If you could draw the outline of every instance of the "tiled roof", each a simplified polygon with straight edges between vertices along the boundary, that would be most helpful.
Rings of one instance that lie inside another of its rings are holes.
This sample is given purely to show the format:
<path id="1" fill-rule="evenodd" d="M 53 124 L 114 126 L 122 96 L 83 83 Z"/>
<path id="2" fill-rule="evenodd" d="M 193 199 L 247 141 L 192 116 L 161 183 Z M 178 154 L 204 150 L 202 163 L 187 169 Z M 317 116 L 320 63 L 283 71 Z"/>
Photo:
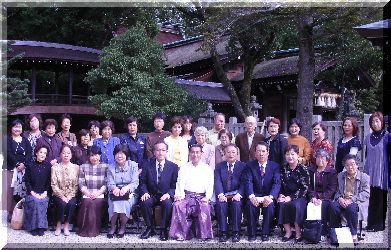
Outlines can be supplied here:
<path id="1" fill-rule="evenodd" d="M 175 81 L 178 85 L 183 87 L 190 95 L 196 98 L 208 101 L 230 102 L 231 100 L 228 94 L 223 87 L 223 83 L 207 82 L 195 81 L 180 79 L 175 79 Z"/>
<path id="2" fill-rule="evenodd" d="M 260 63 L 255 66 L 252 75 L 252 79 L 258 79 L 276 77 L 292 75 L 298 74 L 298 62 L 299 56 L 289 56 L 291 57 L 286 57 L 274 59 L 267 60 Z M 315 65 L 315 75 L 326 69 L 334 64 L 336 62 L 331 62 L 316 56 Z M 239 81 L 243 80 L 243 73 L 242 73 L 232 79 L 232 81 Z"/>
<path id="3" fill-rule="evenodd" d="M 96 64 L 99 63 L 99 55 L 101 54 L 101 50 L 90 48 L 83 47 L 64 44 L 53 43 L 32 41 L 16 41 L 8 46 L 11 50 L 7 55 L 8 58 L 14 57 L 16 55 L 23 53 L 23 59 L 50 60 L 55 60 L 68 61 L 90 63 Z"/>
<path id="4" fill-rule="evenodd" d="M 167 44 L 164 45 L 164 57 L 165 63 L 167 68 L 172 68 L 188 64 L 210 58 L 211 56 L 209 51 L 205 51 L 201 50 L 203 42 L 202 36 L 199 37 L 195 37 Z M 221 42 L 218 43 L 217 47 L 217 51 L 219 55 L 223 55 L 227 54 L 226 47 L 228 43 L 228 36 L 224 36 Z"/>

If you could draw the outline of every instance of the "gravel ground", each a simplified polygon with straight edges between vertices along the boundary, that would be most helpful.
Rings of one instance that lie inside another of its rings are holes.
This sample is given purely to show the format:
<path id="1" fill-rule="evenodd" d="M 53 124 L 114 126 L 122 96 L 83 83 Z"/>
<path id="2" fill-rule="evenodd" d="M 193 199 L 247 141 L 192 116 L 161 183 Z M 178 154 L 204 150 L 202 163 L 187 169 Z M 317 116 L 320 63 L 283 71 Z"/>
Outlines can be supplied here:
<path id="1" fill-rule="evenodd" d="M 198 240 L 194 240 L 182 242 L 171 240 L 164 242 L 158 241 L 158 236 L 154 236 L 146 240 L 142 240 L 138 238 L 140 234 L 135 232 L 135 229 L 129 229 L 122 239 L 113 238 L 109 240 L 104 233 L 96 237 L 92 238 L 79 237 L 73 231 L 69 237 L 62 234 L 59 236 L 55 236 L 53 231 L 46 231 L 44 237 L 34 236 L 23 230 L 11 230 L 5 221 L 5 214 L 3 210 L 2 217 L 2 223 L 0 233 L 0 238 L 3 243 L 2 246 L 6 244 L 5 248 L 97 248 L 286 248 L 335 248 L 326 240 L 318 244 L 294 244 L 293 241 L 289 242 L 281 242 L 280 237 L 277 236 L 277 232 L 272 236 L 270 242 L 264 244 L 258 236 L 257 241 L 249 243 L 246 236 L 242 236 L 241 241 L 237 243 L 228 242 L 220 244 L 216 238 L 212 240 L 204 242 Z M 389 238 L 388 231 L 389 225 L 384 232 L 367 233 L 364 230 L 365 238 L 356 248 L 389 249 Z M 347 245 L 343 247 L 354 247 L 351 245 Z"/>

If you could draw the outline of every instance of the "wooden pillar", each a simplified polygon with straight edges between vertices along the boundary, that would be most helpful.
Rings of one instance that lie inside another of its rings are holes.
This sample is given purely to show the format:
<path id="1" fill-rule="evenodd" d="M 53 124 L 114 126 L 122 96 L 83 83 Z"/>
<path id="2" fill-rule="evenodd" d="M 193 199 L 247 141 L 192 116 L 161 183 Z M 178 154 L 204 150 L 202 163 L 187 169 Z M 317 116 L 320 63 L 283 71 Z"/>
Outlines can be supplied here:
<path id="1" fill-rule="evenodd" d="M 32 83 L 31 93 L 32 97 L 32 102 L 35 103 L 36 95 L 36 70 L 35 66 L 33 66 L 32 71 L 31 83 Z"/>
<path id="2" fill-rule="evenodd" d="M 69 74 L 69 104 L 72 104 L 72 89 L 74 78 L 74 76 L 73 69 L 70 69 Z"/>
<path id="3" fill-rule="evenodd" d="M 54 99 L 55 99 L 57 103 L 59 99 L 58 93 L 59 95 L 59 84 L 58 86 L 59 73 L 57 69 L 55 72 L 55 82 L 54 80 L 55 88 L 55 95 Z"/>
<path id="4" fill-rule="evenodd" d="M 288 97 L 283 91 L 282 96 L 282 117 L 281 122 L 280 133 L 281 133 L 287 132 L 288 128 L 287 130 L 288 114 L 289 111 L 288 104 L 289 106 Z"/>
<path id="5" fill-rule="evenodd" d="M 55 72 L 55 94 L 58 95 L 59 93 L 59 87 L 58 83 L 59 79 L 59 73 L 57 69 Z"/>

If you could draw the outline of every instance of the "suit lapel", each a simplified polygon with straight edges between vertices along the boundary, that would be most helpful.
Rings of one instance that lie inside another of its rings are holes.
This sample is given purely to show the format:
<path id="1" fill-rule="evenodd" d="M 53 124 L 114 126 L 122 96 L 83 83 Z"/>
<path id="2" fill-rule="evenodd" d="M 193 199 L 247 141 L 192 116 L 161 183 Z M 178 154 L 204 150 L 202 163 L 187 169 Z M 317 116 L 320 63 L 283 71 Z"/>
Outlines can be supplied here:
<path id="1" fill-rule="evenodd" d="M 228 172 L 228 167 L 226 163 L 224 167 L 220 169 L 221 173 L 221 177 L 222 181 L 223 184 L 225 189 L 227 188 Z"/>
<path id="2" fill-rule="evenodd" d="M 170 165 L 166 160 L 163 168 L 163 171 L 161 177 L 161 182 L 165 182 L 163 181 L 169 179 L 167 178 L 168 174 L 170 171 Z"/>
<path id="3" fill-rule="evenodd" d="M 249 145 L 248 140 L 247 134 L 245 131 L 243 138 L 247 152 L 247 154 L 250 150 L 250 146 L 252 145 Z"/>
<path id="4" fill-rule="evenodd" d="M 150 169 L 152 177 L 152 179 L 156 185 L 157 187 L 157 177 L 156 164 L 156 160 L 152 160 L 151 164 L 150 165 Z"/>

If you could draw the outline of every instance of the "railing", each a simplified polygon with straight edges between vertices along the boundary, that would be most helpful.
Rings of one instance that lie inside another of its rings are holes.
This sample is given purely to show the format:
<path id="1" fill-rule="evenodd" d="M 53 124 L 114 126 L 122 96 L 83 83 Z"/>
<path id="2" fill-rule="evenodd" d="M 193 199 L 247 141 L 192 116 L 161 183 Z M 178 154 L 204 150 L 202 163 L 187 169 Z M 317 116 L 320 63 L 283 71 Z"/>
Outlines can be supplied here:
<path id="1" fill-rule="evenodd" d="M 37 94 L 36 93 L 34 101 L 32 98 L 32 97 L 31 93 L 28 97 L 32 99 L 32 103 L 35 104 L 41 104 L 60 105 L 74 105 L 87 104 L 91 104 L 88 98 L 88 96 L 77 95 L 73 95 L 70 97 L 69 95 L 51 94 Z"/>
<path id="2" fill-rule="evenodd" d="M 322 121 L 322 123 L 326 126 L 327 130 L 326 135 L 327 137 L 331 142 L 333 146 L 333 159 L 335 159 L 338 143 L 338 142 L 342 136 L 342 121 Z M 370 131 L 365 131 L 364 125 L 364 121 L 358 121 L 359 132 L 358 135 L 360 141 L 363 147 L 363 145 L 365 137 L 369 132 Z M 363 162 L 365 159 L 365 152 L 363 148 L 358 154 L 358 159 Z"/>
<path id="3" fill-rule="evenodd" d="M 321 121 L 326 127 L 326 136 L 331 142 L 333 146 L 333 159 L 335 159 L 337 148 L 338 142 L 342 136 L 342 121 Z M 370 114 L 364 114 L 364 121 L 358 121 L 359 131 L 358 136 L 363 148 L 358 155 L 358 159 L 361 163 L 365 161 L 365 153 L 364 142 L 365 136 L 371 132 L 369 125 L 369 118 Z M 244 123 L 237 123 L 237 117 L 230 117 L 228 122 L 225 126 L 225 128 L 228 128 L 235 136 L 245 131 Z M 208 130 L 213 128 L 213 118 L 200 118 L 195 126 L 205 126 Z M 257 132 L 262 131 L 262 135 L 268 136 L 266 127 L 263 129 L 263 122 L 258 122 L 256 130 Z M 385 116 L 385 122 L 387 128 L 389 123 L 390 118 Z M 314 121 L 319 119 L 320 116 L 314 117 Z M 311 141 L 313 140 L 311 137 Z"/>
<path id="4" fill-rule="evenodd" d="M 228 123 L 225 124 L 225 128 L 232 132 L 235 136 L 245 131 L 244 123 L 237 123 L 237 118 L 235 117 L 230 117 Z M 214 125 L 212 119 L 199 118 L 197 123 L 196 126 L 203 126 L 207 128 L 208 130 L 212 129 Z M 266 131 L 266 128 L 262 129 L 263 127 L 263 122 L 258 122 L 257 124 L 256 131 L 265 135 Z"/>

